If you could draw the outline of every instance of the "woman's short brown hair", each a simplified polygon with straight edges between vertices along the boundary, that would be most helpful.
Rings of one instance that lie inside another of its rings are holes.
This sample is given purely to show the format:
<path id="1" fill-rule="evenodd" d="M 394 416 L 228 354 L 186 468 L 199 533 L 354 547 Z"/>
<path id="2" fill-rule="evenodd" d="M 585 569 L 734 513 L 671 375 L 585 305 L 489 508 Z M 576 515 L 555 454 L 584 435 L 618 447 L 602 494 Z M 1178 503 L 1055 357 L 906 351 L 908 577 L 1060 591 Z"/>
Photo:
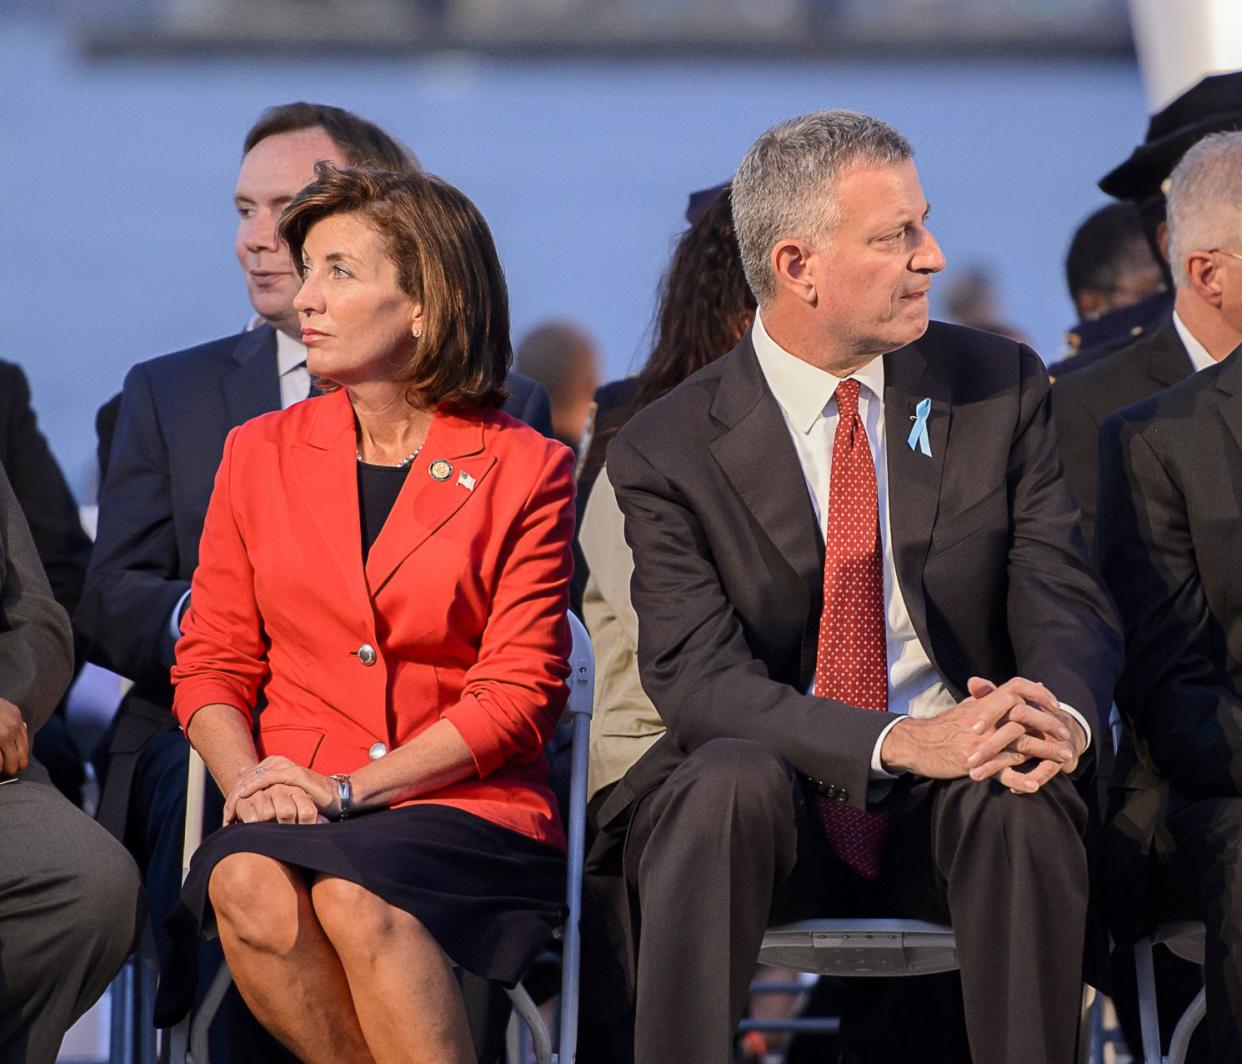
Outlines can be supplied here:
<path id="1" fill-rule="evenodd" d="M 395 377 L 408 386 L 411 399 L 431 405 L 497 407 L 508 397 L 504 385 L 512 355 L 507 288 L 489 228 L 476 207 L 463 193 L 439 178 L 423 173 L 398 173 L 357 168 L 338 168 L 327 162 L 317 163 L 315 181 L 303 189 L 284 210 L 279 223 L 279 235 L 288 245 L 295 264 L 300 263 L 307 233 L 314 224 L 330 216 L 354 212 L 375 228 L 384 242 L 403 291 L 422 305 L 423 328 L 408 360 Z"/>

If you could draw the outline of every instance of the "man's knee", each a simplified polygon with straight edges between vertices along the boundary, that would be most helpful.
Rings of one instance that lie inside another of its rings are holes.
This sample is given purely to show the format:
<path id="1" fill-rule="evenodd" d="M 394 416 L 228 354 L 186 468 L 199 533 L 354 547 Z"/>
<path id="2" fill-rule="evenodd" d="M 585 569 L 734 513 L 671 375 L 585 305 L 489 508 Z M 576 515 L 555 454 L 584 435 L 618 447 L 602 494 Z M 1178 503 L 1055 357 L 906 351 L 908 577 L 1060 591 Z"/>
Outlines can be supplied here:
<path id="1" fill-rule="evenodd" d="M 764 744 L 744 739 L 723 738 L 709 741 L 697 749 L 680 764 L 664 785 L 668 798 L 677 806 L 708 815 L 713 819 L 745 824 L 792 823 L 793 770 L 785 760 Z"/>
<path id="2" fill-rule="evenodd" d="M 1002 839 L 1007 850 L 1016 854 L 1023 851 L 1049 856 L 1057 853 L 1085 861 L 1084 835 L 1087 821 L 1087 807 L 1067 778 L 1057 777 L 1034 794 L 1015 794 L 999 784 L 982 784 L 965 781 L 956 789 L 965 832 L 976 838 Z"/>
<path id="3" fill-rule="evenodd" d="M 283 953 L 293 948 L 298 934 L 299 912 L 299 892 L 306 889 L 295 882 L 286 866 L 274 859 L 257 854 L 240 852 L 228 855 L 219 861 L 211 872 L 208 887 L 209 896 L 218 921 L 235 940 L 250 948 L 273 953 Z"/>

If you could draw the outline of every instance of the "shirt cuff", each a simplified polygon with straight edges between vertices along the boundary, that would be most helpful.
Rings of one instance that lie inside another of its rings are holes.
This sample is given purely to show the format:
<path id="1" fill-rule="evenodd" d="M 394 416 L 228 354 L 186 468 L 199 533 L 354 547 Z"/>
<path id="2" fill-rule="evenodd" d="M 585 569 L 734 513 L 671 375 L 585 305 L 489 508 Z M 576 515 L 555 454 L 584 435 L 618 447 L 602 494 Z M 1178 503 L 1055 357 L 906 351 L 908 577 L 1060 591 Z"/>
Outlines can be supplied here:
<path id="1" fill-rule="evenodd" d="M 191 592 L 188 588 L 178 600 L 170 616 L 169 623 L 169 629 L 174 645 L 181 637 L 182 633 L 180 624 L 183 610 Z"/>
<path id="2" fill-rule="evenodd" d="M 904 715 L 897 715 L 879 734 L 872 753 L 869 778 L 872 782 L 895 779 L 899 777 L 883 768 L 881 756 L 881 748 L 886 737 L 893 727 L 904 719 Z"/>
<path id="3" fill-rule="evenodd" d="M 1073 707 L 1063 702 L 1059 702 L 1060 708 L 1074 718 L 1074 719 L 1082 728 L 1086 737 L 1086 745 L 1083 752 L 1090 748 L 1092 741 L 1092 732 L 1085 718 Z"/>

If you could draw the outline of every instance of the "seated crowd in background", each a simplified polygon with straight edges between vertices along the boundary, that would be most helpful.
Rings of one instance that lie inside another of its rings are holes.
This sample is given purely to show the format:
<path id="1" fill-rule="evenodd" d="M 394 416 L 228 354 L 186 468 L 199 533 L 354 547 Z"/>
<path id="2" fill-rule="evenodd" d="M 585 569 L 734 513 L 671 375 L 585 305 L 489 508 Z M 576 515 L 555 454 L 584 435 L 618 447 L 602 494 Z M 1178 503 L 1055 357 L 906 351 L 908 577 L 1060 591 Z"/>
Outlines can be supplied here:
<path id="1" fill-rule="evenodd" d="M 524 339 L 511 373 L 507 294 L 487 225 L 464 194 L 422 171 L 412 153 L 372 123 L 337 108 L 301 103 L 271 108 L 245 136 L 236 192 L 238 253 L 256 319 L 242 333 L 137 365 L 100 415 L 100 528 L 90 562 L 68 489 L 35 426 L 21 370 L 7 366 L 0 502 L 0 838 L 0 1060 L 53 1061 L 64 1029 L 104 990 L 142 928 L 142 892 L 130 857 L 50 785 L 78 798 L 83 776 L 59 704 L 75 662 L 66 608 L 85 656 L 134 680 L 101 757 L 101 820 L 138 860 L 160 952 L 160 1023 L 183 1016 L 213 962 L 198 933 L 212 913 L 239 993 L 214 1038 L 221 1059 L 386 1060 L 416 1044 L 427 1060 L 498 1060 L 505 1007 L 495 987 L 519 979 L 562 917 L 564 840 L 544 754 L 565 698 L 568 604 L 581 609 L 593 639 L 598 679 L 590 752 L 590 921 L 610 932 L 588 935 L 581 1061 L 728 1061 L 765 926 L 810 914 L 914 915 L 955 925 L 961 978 L 841 1000 L 852 1059 L 1070 1060 L 1083 972 L 1115 996 L 1128 1041 L 1138 1044 L 1130 946 L 1160 919 L 1205 921 L 1208 1022 L 1192 1059 L 1242 1059 L 1238 888 L 1242 603 L 1234 560 L 1242 489 L 1242 132 L 1242 82 L 1230 74 L 1207 78 L 1153 118 L 1145 142 L 1100 185 L 1124 202 L 1093 213 L 1073 235 L 1065 270 L 1080 322 L 1051 376 L 1020 341 L 928 321 L 927 290 L 944 265 L 905 137 L 857 112 L 823 111 L 775 126 L 755 142 L 731 183 L 696 196 L 661 289 L 653 350 L 637 375 L 599 388 L 596 345 L 575 325 L 551 321 Z M 179 886 L 189 735 L 219 786 L 189 879 Z M 1097 903 L 1115 945 L 1111 966 L 1087 911 L 1088 863 L 1103 811 L 1106 876 Z M 1156 973 L 1165 1002 L 1185 1003 L 1199 976 L 1167 962 Z M 1115 765 L 1109 709 L 1121 713 Z"/>

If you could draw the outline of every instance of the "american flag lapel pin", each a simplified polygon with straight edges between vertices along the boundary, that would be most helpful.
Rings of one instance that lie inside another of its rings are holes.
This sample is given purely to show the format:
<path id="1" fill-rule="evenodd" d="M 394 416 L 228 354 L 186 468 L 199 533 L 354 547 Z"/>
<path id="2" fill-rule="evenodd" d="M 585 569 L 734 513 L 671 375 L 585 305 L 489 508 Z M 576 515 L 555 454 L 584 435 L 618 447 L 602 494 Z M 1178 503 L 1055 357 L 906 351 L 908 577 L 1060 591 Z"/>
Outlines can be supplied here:
<path id="1" fill-rule="evenodd" d="M 460 471 L 457 483 L 470 491 L 474 491 L 476 484 L 476 479 L 465 470 Z"/>

